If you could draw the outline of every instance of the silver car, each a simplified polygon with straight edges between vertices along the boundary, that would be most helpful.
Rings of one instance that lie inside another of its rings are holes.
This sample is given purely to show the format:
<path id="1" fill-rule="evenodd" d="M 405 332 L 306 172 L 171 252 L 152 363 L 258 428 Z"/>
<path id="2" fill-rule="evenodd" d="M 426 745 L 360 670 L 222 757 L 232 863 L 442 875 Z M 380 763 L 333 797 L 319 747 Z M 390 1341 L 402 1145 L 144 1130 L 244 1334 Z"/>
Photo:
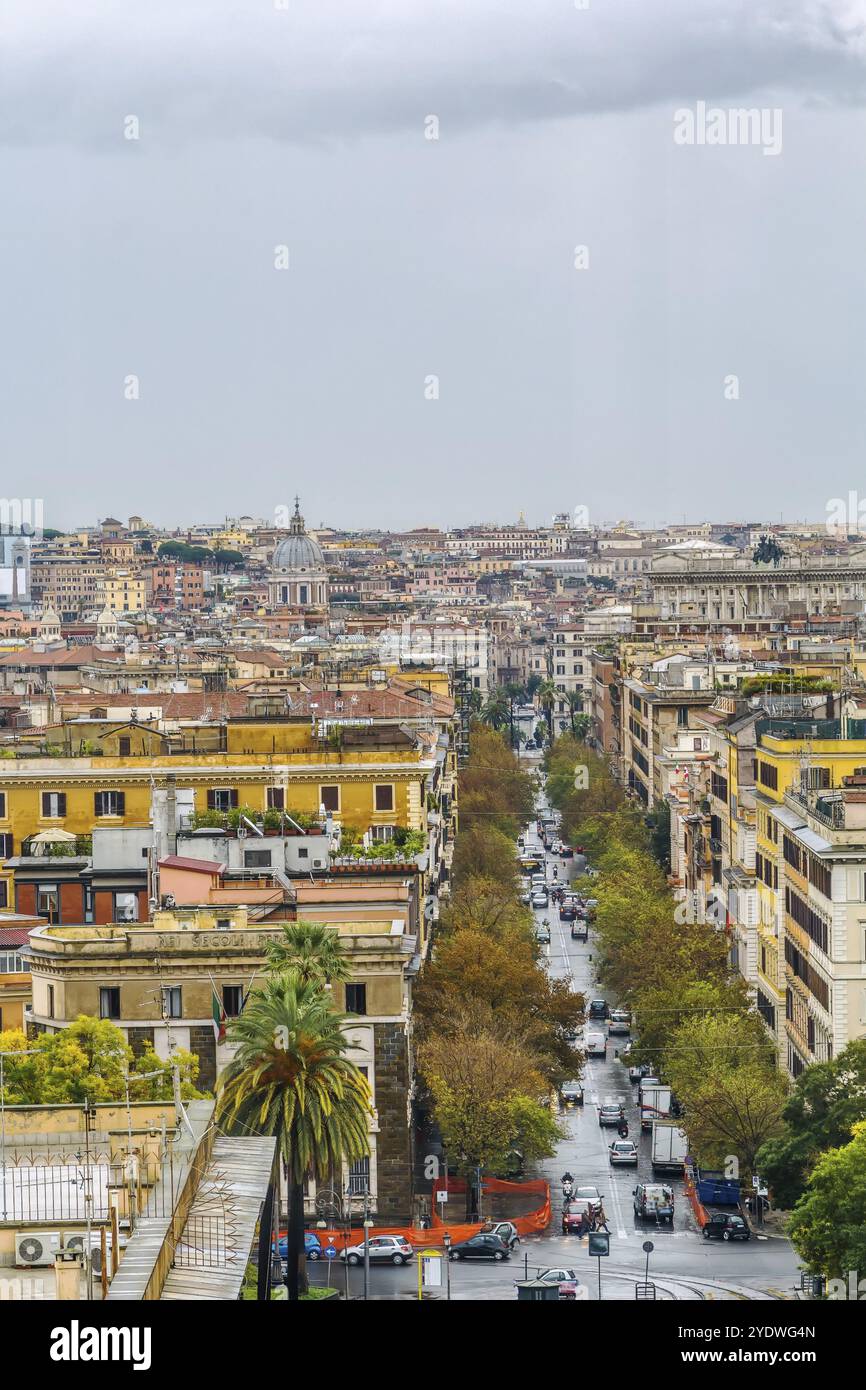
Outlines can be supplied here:
<path id="1" fill-rule="evenodd" d="M 637 1165 L 639 1156 L 637 1147 L 633 1141 L 627 1140 L 617 1140 L 609 1146 L 609 1160 L 612 1165 Z"/>

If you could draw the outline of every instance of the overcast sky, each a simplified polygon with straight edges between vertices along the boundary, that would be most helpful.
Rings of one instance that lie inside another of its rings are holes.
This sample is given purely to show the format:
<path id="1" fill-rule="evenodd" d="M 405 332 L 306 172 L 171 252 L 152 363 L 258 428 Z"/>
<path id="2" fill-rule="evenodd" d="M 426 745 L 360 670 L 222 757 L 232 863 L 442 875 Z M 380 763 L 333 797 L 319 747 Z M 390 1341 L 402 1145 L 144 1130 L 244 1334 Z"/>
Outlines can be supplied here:
<path id="1" fill-rule="evenodd" d="M 401 526 L 544 519 L 583 506 L 593 522 L 824 517 L 828 498 L 866 489 L 866 294 L 866 0 L 587 0 L 349 0 L 0 0 L 0 281 L 2 494 L 44 497 L 46 525 L 81 525 L 110 514 L 175 525 L 248 513 L 270 517 L 299 491 L 308 524 Z M 751 106 L 781 113 L 781 147 L 675 143 L 675 111 Z M 278 247 L 287 246 L 289 269 L 275 268 Z"/>

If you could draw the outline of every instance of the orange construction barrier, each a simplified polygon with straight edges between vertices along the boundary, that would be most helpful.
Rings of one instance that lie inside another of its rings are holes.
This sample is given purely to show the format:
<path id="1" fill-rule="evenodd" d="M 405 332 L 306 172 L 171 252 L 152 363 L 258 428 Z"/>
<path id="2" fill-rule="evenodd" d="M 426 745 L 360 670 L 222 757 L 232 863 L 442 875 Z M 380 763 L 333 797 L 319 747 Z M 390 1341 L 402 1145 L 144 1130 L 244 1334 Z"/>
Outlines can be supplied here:
<path id="1" fill-rule="evenodd" d="M 435 1181 L 433 1188 L 433 1211 L 430 1228 L 375 1226 L 371 1234 L 402 1236 L 409 1243 L 418 1247 L 441 1243 L 446 1229 L 453 1243 L 468 1239 L 482 1230 L 482 1222 L 445 1222 L 439 1215 L 439 1204 L 436 1199 L 436 1191 L 443 1190 L 455 1195 L 465 1196 L 466 1188 L 465 1180 L 453 1179 Z M 504 1218 L 512 1221 L 520 1236 L 544 1233 L 551 1220 L 550 1187 L 544 1180 L 531 1180 L 524 1182 L 512 1182 L 487 1177 L 481 1182 L 485 1196 L 504 1195 L 541 1197 L 541 1203 L 529 1212 Z M 333 1245 L 338 1251 L 347 1246 L 363 1245 L 364 1227 L 348 1230 L 331 1226 L 322 1231 L 312 1223 L 306 1227 L 317 1235 L 322 1246 Z M 287 1230 L 280 1228 L 280 1237 L 285 1236 Z"/>

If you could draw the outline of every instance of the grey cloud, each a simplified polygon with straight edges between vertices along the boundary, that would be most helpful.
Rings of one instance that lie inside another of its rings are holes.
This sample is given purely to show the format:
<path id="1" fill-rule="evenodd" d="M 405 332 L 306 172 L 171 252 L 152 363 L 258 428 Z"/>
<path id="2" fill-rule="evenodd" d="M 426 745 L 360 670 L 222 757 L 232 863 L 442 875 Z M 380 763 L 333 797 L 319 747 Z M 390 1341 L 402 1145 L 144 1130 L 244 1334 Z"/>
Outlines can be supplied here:
<path id="1" fill-rule="evenodd" d="M 285 11 L 268 4 L 157 0 L 135 5 L 96 0 L 69 6 L 66 0 L 4 0 L 0 24 L 4 37 L 0 59 L 0 138 L 13 142 L 114 143 L 124 113 L 138 113 L 147 137 L 172 145 L 210 138 L 263 136 L 282 141 L 306 141 L 417 127 L 428 110 L 438 113 L 448 131 L 463 131 L 488 122 L 530 121 L 637 108 L 664 101 L 735 98 L 767 88 L 792 91 L 805 99 L 862 101 L 865 93 L 866 7 L 861 0 L 595 0 L 582 11 L 567 0 L 385 0 L 372 8 L 351 0 L 289 0 Z"/>

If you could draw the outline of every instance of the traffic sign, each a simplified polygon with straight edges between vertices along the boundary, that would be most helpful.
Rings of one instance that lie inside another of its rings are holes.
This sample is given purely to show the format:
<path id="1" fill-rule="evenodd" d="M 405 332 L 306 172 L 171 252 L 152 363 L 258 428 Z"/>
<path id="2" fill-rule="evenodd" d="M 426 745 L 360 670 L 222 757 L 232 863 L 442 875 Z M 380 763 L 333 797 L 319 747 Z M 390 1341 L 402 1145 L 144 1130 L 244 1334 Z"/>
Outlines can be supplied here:
<path id="1" fill-rule="evenodd" d="M 336 1249 L 333 1245 L 329 1245 L 325 1247 L 324 1253 L 327 1259 L 332 1259 L 336 1257 L 337 1253 Z"/>

